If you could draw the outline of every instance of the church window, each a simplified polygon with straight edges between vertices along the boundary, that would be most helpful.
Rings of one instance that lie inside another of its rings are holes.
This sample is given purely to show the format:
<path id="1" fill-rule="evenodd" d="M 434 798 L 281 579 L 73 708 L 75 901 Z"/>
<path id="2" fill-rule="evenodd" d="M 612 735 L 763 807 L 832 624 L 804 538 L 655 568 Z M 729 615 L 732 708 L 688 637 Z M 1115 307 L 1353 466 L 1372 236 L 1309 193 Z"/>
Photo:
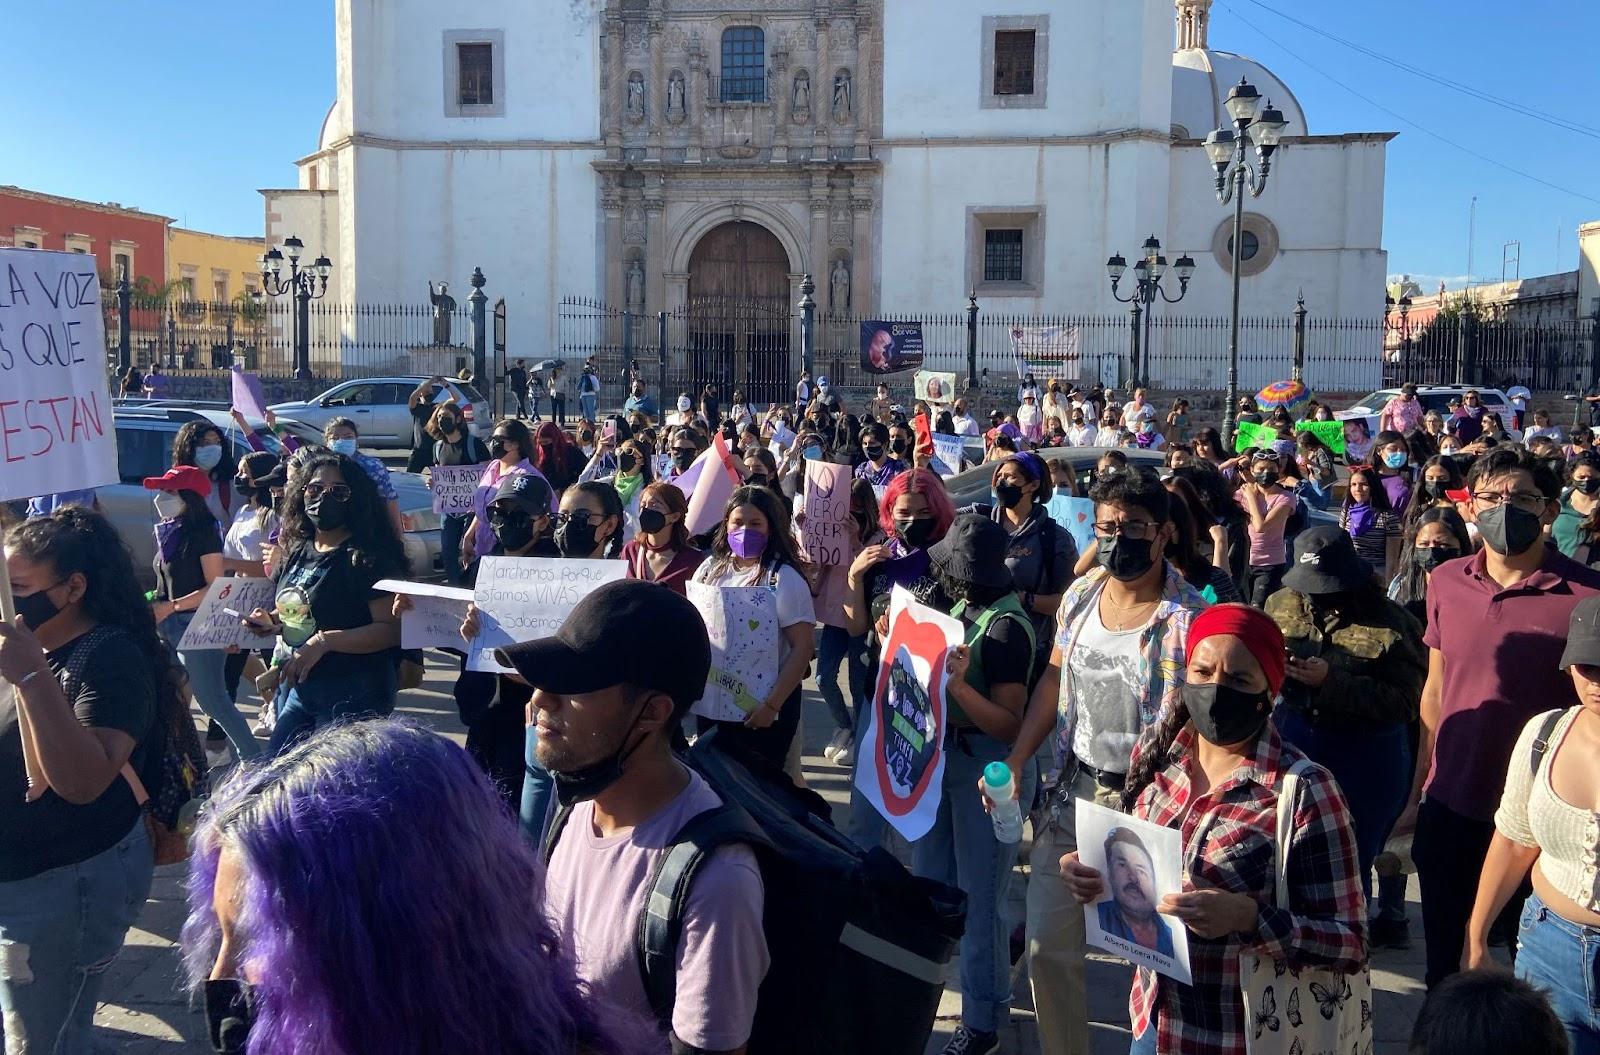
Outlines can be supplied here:
<path id="1" fill-rule="evenodd" d="M 1252 230 L 1244 230 L 1240 252 L 1241 262 L 1248 262 L 1254 260 L 1260 251 L 1260 239 Z M 1227 251 L 1231 255 L 1233 251 L 1233 239 L 1230 235 L 1227 245 Z"/>
<path id="2" fill-rule="evenodd" d="M 762 28 L 751 26 L 738 26 L 725 29 L 721 42 L 721 62 L 720 101 L 766 102 L 766 90 L 764 36 Z"/>
<path id="3" fill-rule="evenodd" d="M 461 106 L 493 105 L 494 101 L 493 66 L 493 46 L 489 42 L 457 43 L 458 77 L 458 101 Z"/>
<path id="4" fill-rule="evenodd" d="M 993 93 L 997 96 L 1032 95 L 1034 91 L 1034 63 L 1036 36 L 1034 30 L 996 31 L 994 43 L 994 80 Z"/>
<path id="5" fill-rule="evenodd" d="M 1020 229 L 990 229 L 985 232 L 984 257 L 984 282 L 1022 282 L 1024 275 L 1023 261 L 1024 257 L 1024 232 Z"/>

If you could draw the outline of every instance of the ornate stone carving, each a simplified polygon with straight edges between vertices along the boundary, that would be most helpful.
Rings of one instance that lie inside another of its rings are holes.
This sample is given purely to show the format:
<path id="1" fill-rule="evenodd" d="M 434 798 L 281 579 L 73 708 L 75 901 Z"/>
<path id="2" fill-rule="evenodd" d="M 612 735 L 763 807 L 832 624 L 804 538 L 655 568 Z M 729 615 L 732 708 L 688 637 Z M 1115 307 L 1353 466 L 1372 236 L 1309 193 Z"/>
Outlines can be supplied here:
<path id="1" fill-rule="evenodd" d="M 634 71 L 629 74 L 627 83 L 626 114 L 629 120 L 636 123 L 642 121 L 645 115 L 646 88 L 643 75 L 639 71 Z"/>
<path id="2" fill-rule="evenodd" d="M 842 257 L 834 262 L 830 275 L 830 294 L 829 311 L 836 314 L 848 312 L 850 305 L 850 267 L 846 258 Z"/>
<path id="3" fill-rule="evenodd" d="M 795 124 L 805 124 L 810 120 L 811 97 L 811 87 L 809 71 L 802 69 L 795 74 L 793 83 L 791 117 Z"/>
<path id="4" fill-rule="evenodd" d="M 849 69 L 841 69 L 835 76 L 833 82 L 832 110 L 835 123 L 847 123 L 853 111 L 852 82 Z"/>
<path id="5" fill-rule="evenodd" d="M 847 246 L 851 244 L 853 239 L 853 226 L 850 210 L 842 206 L 837 206 L 830 211 L 830 243 L 839 246 Z"/>
<path id="6" fill-rule="evenodd" d="M 629 204 L 624 211 L 622 238 L 625 244 L 641 245 L 645 244 L 647 239 L 647 223 L 644 208 L 638 204 Z"/>
<path id="7" fill-rule="evenodd" d="M 667 119 L 670 123 L 677 124 L 684 120 L 686 95 L 684 75 L 680 72 L 675 70 L 669 75 L 667 94 Z"/>

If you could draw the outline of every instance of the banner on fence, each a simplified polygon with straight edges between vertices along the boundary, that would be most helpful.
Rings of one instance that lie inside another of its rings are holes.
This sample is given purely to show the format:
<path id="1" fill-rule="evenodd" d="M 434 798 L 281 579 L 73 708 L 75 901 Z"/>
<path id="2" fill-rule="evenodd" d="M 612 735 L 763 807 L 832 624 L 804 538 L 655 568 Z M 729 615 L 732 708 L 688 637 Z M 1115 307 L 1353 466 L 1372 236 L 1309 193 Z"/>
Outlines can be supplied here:
<path id="1" fill-rule="evenodd" d="M 508 645 L 553 636 L 577 604 L 597 587 L 626 577 L 627 562 L 609 560 L 487 556 L 482 558 L 473 599 L 480 613 L 481 633 L 472 643 L 467 669 L 486 671 L 506 671 L 493 656 L 494 650 Z"/>
<path id="2" fill-rule="evenodd" d="M 475 465 L 435 466 L 430 469 L 431 486 L 434 512 L 442 514 L 468 514 L 473 512 L 473 500 L 487 463 Z"/>
<path id="3" fill-rule="evenodd" d="M 399 580 L 381 580 L 373 585 L 376 590 L 409 596 L 412 606 L 401 615 L 401 647 L 408 649 L 447 647 L 463 649 L 466 645 L 461 636 L 460 629 L 474 596 L 473 589 Z"/>
<path id="4" fill-rule="evenodd" d="M 947 718 L 947 652 L 964 641 L 961 622 L 915 601 L 909 591 L 895 585 L 891 595 L 888 635 L 883 645 L 870 711 L 863 733 L 855 782 L 857 788 L 903 837 L 913 842 L 931 829 L 940 805 L 945 758 L 943 748 Z"/>
<path id="5" fill-rule="evenodd" d="M 956 374 L 952 372 L 919 371 L 914 375 L 913 390 L 913 397 L 934 404 L 953 402 L 956 397 Z"/>
<path id="6" fill-rule="evenodd" d="M 94 258 L 76 253 L 0 248 L 0 466 L 0 500 L 18 499 L 118 483 L 117 448 L 106 366 L 103 310 Z"/>
<path id="7" fill-rule="evenodd" d="M 1010 331 L 1018 378 L 1023 378 L 1030 370 L 1045 374 L 1055 371 L 1071 376 L 1075 376 L 1080 360 L 1080 330 L 1074 326 L 1017 326 Z"/>
<path id="8" fill-rule="evenodd" d="M 801 534 L 802 546 L 808 560 L 817 565 L 830 566 L 846 564 L 851 560 L 851 549 L 848 536 L 852 477 L 850 466 L 809 460 L 805 463 L 804 518 Z"/>
<path id="9" fill-rule="evenodd" d="M 863 321 L 860 325 L 860 356 L 861 368 L 868 373 L 883 374 L 921 368 L 924 361 L 924 348 L 922 326 L 920 322 Z"/>
<path id="10" fill-rule="evenodd" d="M 692 712 L 715 721 L 742 721 L 762 705 L 776 683 L 780 655 L 778 617 L 775 593 L 766 587 L 722 587 L 690 581 L 685 584 L 687 599 L 697 608 L 705 624 L 711 648 L 711 665 L 704 696 L 693 705 Z"/>
<path id="11" fill-rule="evenodd" d="M 218 650 L 232 647 L 259 648 L 271 642 L 243 625 L 242 619 L 256 608 L 272 610 L 276 587 L 272 580 L 264 578 L 231 577 L 213 580 L 177 647 L 183 651 Z"/>
<path id="12" fill-rule="evenodd" d="M 1297 423 L 1295 430 L 1309 432 L 1325 443 L 1334 454 L 1344 454 L 1346 450 L 1344 427 L 1342 422 L 1335 420 L 1333 421 L 1304 421 Z"/>

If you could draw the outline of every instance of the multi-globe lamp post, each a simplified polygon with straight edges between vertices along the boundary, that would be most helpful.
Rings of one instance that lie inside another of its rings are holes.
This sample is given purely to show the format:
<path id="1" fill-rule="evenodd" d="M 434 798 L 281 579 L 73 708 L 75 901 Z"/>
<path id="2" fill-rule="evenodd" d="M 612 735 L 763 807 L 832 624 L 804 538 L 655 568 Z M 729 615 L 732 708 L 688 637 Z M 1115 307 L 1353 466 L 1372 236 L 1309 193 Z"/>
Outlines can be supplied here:
<path id="1" fill-rule="evenodd" d="M 1180 256 L 1172 266 L 1179 282 L 1179 294 L 1170 298 L 1162 284 L 1168 269 L 1168 259 L 1161 254 L 1162 245 L 1153 234 L 1144 243 L 1144 257 L 1133 265 L 1135 287 L 1126 298 L 1118 294 L 1119 285 L 1128 268 L 1126 260 L 1119 254 L 1112 256 L 1106 265 L 1114 299 L 1121 303 L 1131 303 L 1130 371 L 1129 386 L 1134 389 L 1147 382 L 1147 378 L 1141 376 L 1141 358 L 1147 371 L 1150 348 L 1150 330 L 1154 303 L 1158 298 L 1172 305 L 1183 299 L 1196 267 L 1195 261 L 1187 255 Z M 1141 353 L 1140 327 L 1143 319 L 1143 357 Z"/>
<path id="2" fill-rule="evenodd" d="M 293 338 L 296 380 L 310 381 L 313 376 L 309 366 L 309 302 L 325 296 L 332 263 L 325 255 L 319 255 L 304 271 L 298 265 L 305 248 L 298 236 L 291 236 L 284 241 L 282 248 L 274 247 L 260 257 L 262 288 L 266 295 L 274 297 L 292 293 L 295 305 Z M 286 258 L 289 266 L 288 278 L 283 277 L 283 265 Z"/>

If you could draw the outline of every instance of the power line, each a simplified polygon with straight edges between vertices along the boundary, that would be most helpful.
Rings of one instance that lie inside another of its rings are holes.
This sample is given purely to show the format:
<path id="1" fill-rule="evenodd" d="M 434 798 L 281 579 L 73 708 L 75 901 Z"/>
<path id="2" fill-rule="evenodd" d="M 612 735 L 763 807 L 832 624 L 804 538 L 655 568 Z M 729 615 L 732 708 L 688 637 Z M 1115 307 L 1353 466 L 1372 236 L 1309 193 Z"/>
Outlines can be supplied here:
<path id="1" fill-rule="evenodd" d="M 1507 99 L 1434 73 L 1337 35 L 1289 14 L 1278 10 L 1259 0 L 1247 0 L 1257 7 L 1316 34 L 1366 56 L 1403 70 L 1428 81 L 1518 114 L 1591 138 L 1600 139 L 1600 130 L 1556 115 L 1541 111 L 1514 100 Z"/>
<path id="2" fill-rule="evenodd" d="M 1447 137 L 1399 113 L 1355 89 L 1343 81 L 1324 71 L 1302 55 L 1284 45 L 1224 2 L 1222 6 L 1247 27 L 1255 31 L 1270 43 L 1302 63 L 1308 68 L 1374 108 L 1422 133 L 1477 159 L 1517 176 L 1561 193 L 1600 205 L 1600 199 L 1559 185 L 1509 165 L 1492 156 L 1486 155 Z"/>

